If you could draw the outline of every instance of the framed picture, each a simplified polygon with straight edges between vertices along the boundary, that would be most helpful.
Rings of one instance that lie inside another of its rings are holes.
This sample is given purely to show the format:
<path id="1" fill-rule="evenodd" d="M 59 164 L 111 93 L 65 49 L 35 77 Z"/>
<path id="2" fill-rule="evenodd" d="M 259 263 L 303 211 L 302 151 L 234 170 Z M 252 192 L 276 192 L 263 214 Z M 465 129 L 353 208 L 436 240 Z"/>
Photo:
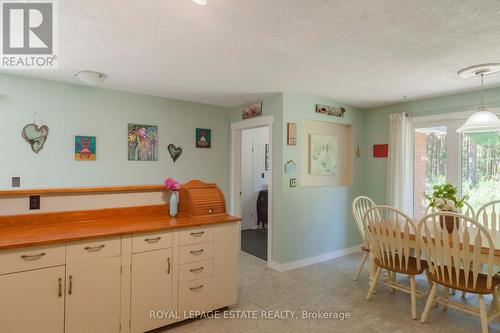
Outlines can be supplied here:
<path id="1" fill-rule="evenodd" d="M 157 126 L 136 124 L 128 124 L 128 161 L 158 161 L 158 130 Z"/>
<path id="2" fill-rule="evenodd" d="M 80 161 L 96 161 L 96 136 L 75 136 L 75 149 L 74 153 L 75 160 Z"/>
<path id="3" fill-rule="evenodd" d="M 242 112 L 242 120 L 255 117 L 263 115 L 262 114 L 262 102 L 257 102 L 259 103 L 256 103 L 246 106 Z"/>
<path id="4" fill-rule="evenodd" d="M 296 145 L 297 143 L 297 124 L 295 123 L 287 123 L 287 145 Z"/>
<path id="5" fill-rule="evenodd" d="M 196 128 L 195 135 L 195 140 L 197 149 L 198 148 L 211 148 L 211 129 L 208 129 Z"/>
<path id="6" fill-rule="evenodd" d="M 269 169 L 269 144 L 265 144 L 265 170 L 268 171 Z"/>
<path id="7" fill-rule="evenodd" d="M 310 172 L 311 175 L 336 175 L 338 167 L 338 144 L 336 136 L 331 136 L 310 134 L 309 160 Z"/>

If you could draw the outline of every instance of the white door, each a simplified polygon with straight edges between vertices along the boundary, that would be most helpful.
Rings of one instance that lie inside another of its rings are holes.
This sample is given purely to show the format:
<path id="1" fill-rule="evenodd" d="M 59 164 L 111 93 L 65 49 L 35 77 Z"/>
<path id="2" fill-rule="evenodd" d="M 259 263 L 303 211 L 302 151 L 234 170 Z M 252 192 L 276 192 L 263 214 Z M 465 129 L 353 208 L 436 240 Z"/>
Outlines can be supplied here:
<path id="1" fill-rule="evenodd" d="M 145 332 L 168 324 L 174 320 L 168 318 L 158 319 L 150 317 L 150 311 L 172 311 L 172 315 L 175 310 L 172 299 L 172 278 L 173 272 L 172 253 L 172 249 L 165 249 L 148 252 L 133 254 L 132 259 L 131 315 L 131 330 L 133 333 L 138 332 Z"/>
<path id="2" fill-rule="evenodd" d="M 242 138 L 241 167 L 241 198 L 240 196 L 242 223 L 241 230 L 254 229 L 254 221 L 253 183 L 253 152 L 254 146 L 253 139 L 246 138 Z"/>
<path id="3" fill-rule="evenodd" d="M 64 276 L 65 270 L 64 266 L 42 269 L 25 272 L 9 274 L 0 276 L 0 332 L 16 333 L 39 332 L 62 333 L 64 330 Z"/>
<path id="4" fill-rule="evenodd" d="M 68 264 L 66 274 L 66 328 L 65 333 L 111 333 L 120 331 L 120 312 L 121 268 L 120 257 L 111 257 L 113 258 L 98 259 L 77 263 Z"/>

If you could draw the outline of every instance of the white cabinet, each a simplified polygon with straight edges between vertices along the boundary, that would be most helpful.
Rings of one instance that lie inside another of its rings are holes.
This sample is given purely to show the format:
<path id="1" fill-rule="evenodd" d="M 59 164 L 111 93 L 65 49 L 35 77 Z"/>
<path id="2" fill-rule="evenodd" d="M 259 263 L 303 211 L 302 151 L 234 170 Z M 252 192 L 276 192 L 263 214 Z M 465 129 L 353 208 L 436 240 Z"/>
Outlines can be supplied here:
<path id="1" fill-rule="evenodd" d="M 64 279 L 65 269 L 63 265 L 58 267 L 46 268 L 17 273 L 8 274 L 0 276 L 0 332 L 16 333 L 37 332 L 64 333 Z"/>
<path id="2" fill-rule="evenodd" d="M 163 311 L 167 312 L 171 311 L 171 314 L 175 314 L 175 308 L 173 302 L 173 267 L 172 248 L 160 250 L 132 254 L 131 295 L 131 332 L 143 332 L 166 325 L 175 321 L 167 316 L 161 319 L 157 319 L 156 316 L 151 316 L 149 312 Z"/>
<path id="3" fill-rule="evenodd" d="M 66 313 L 65 333 L 111 333 L 120 331 L 120 309 L 121 305 L 120 298 L 120 285 L 121 257 L 110 257 L 112 258 L 95 259 L 74 263 L 67 264 L 66 269 Z"/>

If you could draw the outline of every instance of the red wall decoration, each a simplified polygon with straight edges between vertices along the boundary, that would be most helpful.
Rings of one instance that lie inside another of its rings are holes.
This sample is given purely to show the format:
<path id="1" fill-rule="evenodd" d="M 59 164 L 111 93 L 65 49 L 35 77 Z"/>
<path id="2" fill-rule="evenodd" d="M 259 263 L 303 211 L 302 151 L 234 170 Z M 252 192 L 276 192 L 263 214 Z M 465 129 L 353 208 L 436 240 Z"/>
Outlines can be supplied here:
<path id="1" fill-rule="evenodd" d="M 373 157 L 378 158 L 386 158 L 388 157 L 388 153 L 389 145 L 387 144 L 376 144 L 374 145 L 373 146 Z"/>

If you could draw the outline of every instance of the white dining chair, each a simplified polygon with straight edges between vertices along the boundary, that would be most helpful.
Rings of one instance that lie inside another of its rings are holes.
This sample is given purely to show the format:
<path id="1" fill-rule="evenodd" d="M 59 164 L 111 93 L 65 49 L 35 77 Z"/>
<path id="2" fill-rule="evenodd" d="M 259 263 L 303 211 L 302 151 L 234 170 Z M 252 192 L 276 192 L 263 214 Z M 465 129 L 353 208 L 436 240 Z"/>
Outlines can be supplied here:
<path id="1" fill-rule="evenodd" d="M 489 230 L 494 231 L 500 231 L 500 200 L 495 200 L 497 201 L 492 201 L 482 206 L 478 211 L 476 217 L 477 221 Z"/>
<path id="2" fill-rule="evenodd" d="M 468 202 L 464 202 L 464 207 L 462 207 L 459 213 L 460 213 L 471 218 L 476 218 L 476 215 L 474 209 Z M 439 211 L 429 205 L 426 210 L 425 215 L 433 214 L 438 212 Z M 451 288 L 451 294 L 455 296 L 455 290 Z M 466 292 L 462 292 L 462 298 L 466 297 Z"/>
<path id="3" fill-rule="evenodd" d="M 353 279 L 356 281 L 358 278 L 362 270 L 369 255 L 370 250 L 369 245 L 366 240 L 365 230 L 363 222 L 363 217 L 367 210 L 373 207 L 375 207 L 375 203 L 369 198 L 365 196 L 360 196 L 353 200 L 352 207 L 352 212 L 355 220 L 357 224 L 360 235 L 362 239 L 362 245 L 361 247 L 363 254 L 361 261 L 357 270 L 356 271 Z"/>
<path id="4" fill-rule="evenodd" d="M 471 217 L 451 212 L 440 212 L 424 216 L 420 221 L 418 227 L 418 232 L 428 265 L 428 278 L 433 282 L 422 317 L 420 322 L 425 323 L 432 305 L 436 303 L 468 313 L 478 315 L 481 321 L 482 333 L 488 333 L 488 322 L 494 319 L 499 313 L 497 306 L 498 302 L 498 296 L 495 287 L 500 284 L 500 278 L 493 275 L 494 244 L 491 236 L 487 229 Z M 479 301 L 479 308 L 449 299 L 449 288 L 478 295 Z M 448 216 L 454 220 L 454 227 L 451 234 L 441 221 L 445 220 Z M 492 305 L 489 314 L 487 311 L 484 296 L 489 294 L 493 295 Z M 445 289 L 442 297 L 436 297 L 437 285 L 442 285 Z"/>
<path id="5" fill-rule="evenodd" d="M 395 208 L 388 206 L 375 206 L 367 211 L 364 216 L 364 222 L 367 240 L 370 244 L 372 255 L 375 255 L 375 263 L 377 267 L 375 275 L 371 283 L 366 299 L 370 301 L 375 291 L 383 268 L 392 273 L 388 279 L 382 282 L 393 290 L 398 290 L 411 294 L 411 314 L 413 319 L 417 319 L 416 301 L 418 297 L 424 296 L 425 293 L 417 290 L 415 276 L 423 273 L 426 267 L 426 262 L 420 259 L 420 248 L 418 240 L 415 242 L 411 242 L 412 237 L 415 237 L 417 229 L 412 219 L 402 212 Z M 398 283 L 394 278 L 396 273 L 409 276 L 410 289 L 407 284 Z"/>

